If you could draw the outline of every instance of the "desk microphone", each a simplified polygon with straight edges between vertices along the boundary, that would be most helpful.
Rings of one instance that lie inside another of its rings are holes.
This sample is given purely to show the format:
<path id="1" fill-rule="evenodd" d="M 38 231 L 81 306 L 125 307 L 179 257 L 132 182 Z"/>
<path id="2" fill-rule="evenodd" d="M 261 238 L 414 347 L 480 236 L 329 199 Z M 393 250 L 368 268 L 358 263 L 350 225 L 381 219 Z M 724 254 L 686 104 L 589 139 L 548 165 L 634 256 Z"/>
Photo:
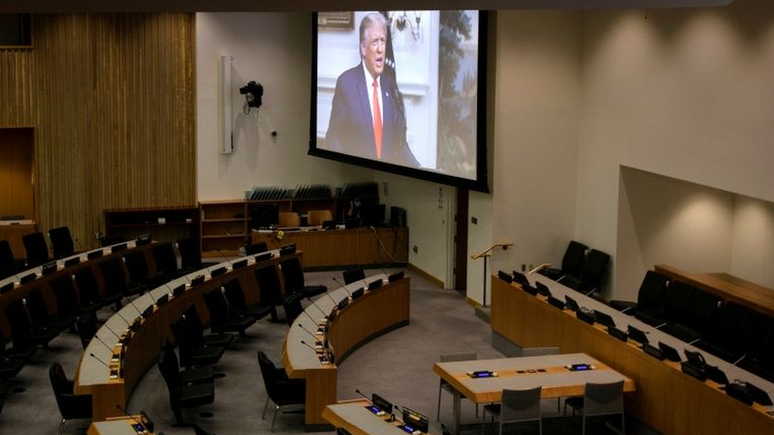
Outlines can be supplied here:
<path id="1" fill-rule="evenodd" d="M 113 307 L 111 307 L 111 310 L 116 314 L 126 323 L 127 327 L 131 324 L 130 323 L 126 318 L 122 316 L 120 312 Z"/>
<path id="2" fill-rule="evenodd" d="M 96 360 L 101 364 L 107 368 L 111 372 L 113 372 L 113 369 L 106 363 L 102 360 L 97 357 L 92 353 L 89 354 L 89 355 Z"/>
<path id="3" fill-rule="evenodd" d="M 367 396 L 360 391 L 359 389 L 355 389 L 355 391 L 356 393 L 364 398 L 370 402 L 372 402 L 372 399 Z"/>
<path id="4" fill-rule="evenodd" d="M 156 298 L 153 297 L 151 290 L 148 290 L 147 293 L 149 296 L 153 301 L 154 305 L 156 305 Z"/>
<path id="5" fill-rule="evenodd" d="M 148 426 L 142 422 L 136 419 L 133 415 L 129 414 L 127 410 L 122 407 L 118 404 L 115 404 L 116 408 L 122 412 L 123 414 L 131 419 L 136 423 L 140 425 L 144 428 L 146 432 L 152 432 L 152 430 L 148 428 Z"/>
<path id="6" fill-rule="evenodd" d="M 105 324 L 102 325 L 112 334 L 118 339 L 120 340 L 120 336 L 105 323 Z M 128 327 L 128 324 L 127 325 Z"/>
<path id="7" fill-rule="evenodd" d="M 129 300 L 129 304 L 137 311 L 138 315 L 142 316 L 142 313 L 136 306 L 133 302 L 133 300 Z"/>
<path id="8" fill-rule="evenodd" d="M 304 327 L 303 326 L 303 325 L 299 323 L 298 326 L 302 329 L 315 339 L 316 342 L 319 343 L 319 341 L 316 336 Z"/>
<path id="9" fill-rule="evenodd" d="M 219 249 L 217 249 L 217 251 L 225 261 L 226 262 L 228 263 L 228 267 L 233 269 L 232 262 L 233 261 L 229 260 L 227 256 Z"/>
<path id="10" fill-rule="evenodd" d="M 114 356 L 116 355 L 113 351 L 113 349 L 109 346 L 100 338 L 95 333 L 94 337 L 97 340 L 106 348 L 111 351 L 111 352 Z"/>
<path id="11" fill-rule="evenodd" d="M 309 348 L 313 350 L 316 354 L 321 352 L 319 350 L 305 342 L 306 341 L 302 340 L 300 342 Z"/>
<path id="12" fill-rule="evenodd" d="M 312 323 L 316 323 L 315 319 L 308 313 L 307 314 L 306 310 L 302 310 L 301 312 L 305 315 L 311 320 L 314 322 Z"/>
<path id="13" fill-rule="evenodd" d="M 338 281 L 336 277 L 332 277 L 332 278 L 339 286 L 345 290 L 350 297 L 351 297 L 351 292 L 343 285 Z"/>
<path id="14" fill-rule="evenodd" d="M 316 304 L 314 300 L 311 299 L 311 297 L 307 296 L 307 300 L 309 300 L 314 307 L 326 318 L 327 318 L 327 314 Z M 326 293 L 327 295 L 327 292 Z"/>
<path id="15" fill-rule="evenodd" d="M 335 308 L 337 306 L 338 302 L 334 300 L 327 291 L 324 293 L 333 303 L 333 307 Z M 335 278 L 334 279 L 335 281 Z"/>

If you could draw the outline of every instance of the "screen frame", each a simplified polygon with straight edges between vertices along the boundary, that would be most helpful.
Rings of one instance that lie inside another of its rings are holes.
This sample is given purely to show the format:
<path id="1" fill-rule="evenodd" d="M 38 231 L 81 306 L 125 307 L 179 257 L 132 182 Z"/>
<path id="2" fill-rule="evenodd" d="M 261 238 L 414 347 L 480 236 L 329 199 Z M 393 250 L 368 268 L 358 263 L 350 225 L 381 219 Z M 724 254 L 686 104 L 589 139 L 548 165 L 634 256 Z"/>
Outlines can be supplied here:
<path id="1" fill-rule="evenodd" d="M 485 10 L 478 10 L 479 17 L 478 54 L 478 78 L 476 150 L 476 179 L 470 179 L 414 168 L 358 157 L 323 149 L 317 147 L 316 129 L 317 121 L 317 103 L 318 15 L 317 11 L 312 13 L 312 43 L 310 108 L 309 141 L 308 155 L 409 177 L 481 192 L 489 194 L 488 155 L 487 130 L 488 126 L 487 105 L 487 83 L 488 35 L 489 13 Z"/>

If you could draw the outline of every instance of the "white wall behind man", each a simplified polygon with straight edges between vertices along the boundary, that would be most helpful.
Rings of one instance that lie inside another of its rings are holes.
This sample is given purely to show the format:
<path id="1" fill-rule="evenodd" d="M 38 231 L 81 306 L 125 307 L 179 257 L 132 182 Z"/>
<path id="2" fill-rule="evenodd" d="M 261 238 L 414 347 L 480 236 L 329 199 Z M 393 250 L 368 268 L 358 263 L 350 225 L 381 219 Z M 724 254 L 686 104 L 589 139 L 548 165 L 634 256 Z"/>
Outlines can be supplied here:
<path id="1" fill-rule="evenodd" d="M 351 181 L 373 181 L 372 172 L 353 166 L 308 156 L 311 76 L 311 13 L 198 13 L 196 20 L 197 65 L 198 195 L 200 200 L 243 198 L 244 192 L 255 185 L 272 185 L 290 187 L 305 183 L 324 183 L 334 188 Z M 220 154 L 218 98 L 218 63 L 221 55 L 233 55 L 233 117 L 235 149 L 231 155 Z M 263 104 L 257 114 L 254 108 L 249 116 L 242 113 L 244 98 L 237 90 L 251 80 L 261 83 L 264 88 Z M 277 137 L 272 139 L 270 131 L 277 131 Z"/>

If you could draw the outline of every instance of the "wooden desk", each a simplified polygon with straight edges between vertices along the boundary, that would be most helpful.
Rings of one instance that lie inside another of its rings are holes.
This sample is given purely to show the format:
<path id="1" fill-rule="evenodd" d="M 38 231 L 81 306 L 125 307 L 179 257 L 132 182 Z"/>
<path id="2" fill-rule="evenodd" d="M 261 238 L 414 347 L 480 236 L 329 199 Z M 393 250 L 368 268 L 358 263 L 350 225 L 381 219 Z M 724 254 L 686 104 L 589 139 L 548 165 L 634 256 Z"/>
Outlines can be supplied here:
<path id="1" fill-rule="evenodd" d="M 133 415 L 134 419 L 126 416 L 111 418 L 105 421 L 92 422 L 87 431 L 87 435 L 138 435 L 138 432 L 132 427 L 139 421 L 141 421 L 141 415 Z M 153 435 L 153 432 L 144 432 L 143 435 Z"/>
<path id="2" fill-rule="evenodd" d="M 733 301 L 758 311 L 764 312 L 770 316 L 774 316 L 774 289 L 770 289 L 733 276 L 725 273 L 689 273 L 677 268 L 666 265 L 655 265 L 654 270 L 667 276 L 671 279 L 682 281 L 715 294 L 725 300 Z"/>
<path id="3" fill-rule="evenodd" d="M 305 253 L 301 264 L 305 269 L 319 267 L 336 267 L 356 265 L 368 265 L 389 264 L 394 262 L 407 263 L 408 259 L 408 228 L 373 228 L 342 229 L 323 231 L 315 227 L 315 230 L 285 231 L 283 239 L 279 240 L 275 232 L 252 232 L 252 243 L 264 242 L 270 247 L 277 247 L 281 245 L 296 244 L 298 249 Z"/>
<path id="4" fill-rule="evenodd" d="M 260 294 L 253 270 L 259 267 L 276 267 L 279 262 L 296 255 L 301 256 L 300 252 L 278 257 L 278 251 L 272 251 L 273 259 L 256 263 L 253 256 L 247 266 L 237 270 L 231 270 L 229 261 L 184 276 L 139 297 L 105 322 L 96 335 L 109 344 L 114 343 L 111 350 L 94 338 L 89 344 L 82 355 L 75 377 L 75 394 L 91 394 L 93 402 L 93 421 L 99 421 L 122 415 L 115 405 L 125 408 L 132 393 L 144 374 L 156 363 L 162 339 L 166 338 L 174 344 L 174 339 L 169 326 L 189 304 L 194 304 L 205 326 L 209 325 L 209 313 L 202 295 L 210 289 L 220 287 L 226 281 L 235 278 L 240 280 L 248 304 L 260 302 Z M 142 322 L 125 348 L 123 361 L 111 362 L 112 354 L 121 354 L 121 346 L 116 335 L 125 335 L 128 325 L 124 318 L 131 322 L 146 308 L 155 305 L 155 300 L 181 285 L 186 286 L 186 290 L 177 297 L 170 297 L 169 301 L 160 307 L 155 307 L 151 315 Z M 123 377 L 111 378 L 109 369 L 99 361 L 107 363 L 115 370 L 123 369 Z M 209 279 L 211 271 L 225 266 L 229 268 L 226 274 Z M 202 274 L 207 278 L 203 283 L 191 286 L 189 281 Z"/>
<path id="5" fill-rule="evenodd" d="M 304 378 L 306 382 L 305 426 L 309 429 L 319 429 L 327 425 L 322 413 L 326 406 L 336 403 L 337 383 L 337 364 L 321 364 L 316 353 L 300 341 L 308 343 L 314 341 L 304 329 L 312 331 L 316 328 L 311 319 L 320 319 L 323 315 L 322 310 L 326 315 L 333 310 L 334 301 L 338 301 L 349 296 L 344 288 L 328 291 L 330 297 L 320 297 L 299 316 L 289 330 L 283 345 L 282 355 L 284 368 L 290 378 Z M 351 302 L 337 314 L 328 327 L 327 336 L 335 355 L 335 363 L 340 365 L 349 353 L 373 338 L 409 323 L 410 281 L 408 277 L 398 281 L 386 284 L 376 290 L 368 291 L 360 298 Z M 351 283 L 347 288 L 350 292 L 363 286 L 362 282 Z M 385 275 L 379 274 L 365 279 L 369 282 L 378 279 L 386 279 Z M 318 341 L 324 341 L 325 336 L 319 335 Z"/>
<path id="6" fill-rule="evenodd" d="M 453 433 L 458 433 L 460 418 L 460 394 L 477 404 L 500 403 L 502 389 L 527 389 L 542 386 L 541 398 L 583 396 L 586 382 L 607 383 L 624 380 L 624 392 L 635 391 L 634 381 L 630 379 L 591 357 L 582 353 L 571 354 L 525 357 L 438 363 L 434 364 L 434 372 L 447 382 L 459 393 L 454 395 L 454 422 Z M 496 372 L 499 376 L 488 378 L 471 378 L 467 372 L 490 370 Z M 573 364 L 592 364 L 596 369 L 585 371 L 571 371 L 564 367 Z"/>
<path id="7" fill-rule="evenodd" d="M 91 268 L 98 283 L 100 296 L 106 294 L 103 278 L 99 263 L 105 259 L 126 254 L 135 250 L 143 250 L 151 273 L 155 273 L 155 262 L 151 256 L 150 244 L 137 246 L 135 241 L 125 243 L 128 249 L 112 254 L 111 247 L 99 248 L 59 260 L 56 260 L 57 270 L 46 275 L 42 275 L 42 267 L 40 266 L 23 271 L 0 281 L 0 287 L 14 282 L 14 288 L 8 292 L 0 295 L 0 329 L 6 339 L 11 337 L 10 326 L 5 315 L 4 309 L 10 302 L 24 298 L 31 291 L 36 289 L 40 290 L 50 315 L 56 314 L 58 310 L 57 301 L 50 284 L 51 280 L 62 275 L 73 275 L 77 270 L 87 267 Z M 19 279 L 32 273 L 35 273 L 35 280 L 19 285 Z M 103 256 L 92 260 L 86 259 L 89 252 L 103 251 Z M 64 262 L 76 257 L 80 259 L 81 263 L 64 268 Z"/>
<path id="8" fill-rule="evenodd" d="M 626 405 L 628 411 L 658 431 L 672 435 L 690 435 L 694 434 L 717 435 L 733 433 L 754 434 L 772 433 L 774 429 L 774 417 L 767 414 L 774 407 L 749 406 L 729 397 L 711 381 L 701 382 L 681 372 L 679 364 L 655 359 L 646 354 L 631 341 L 624 343 L 607 334 L 601 325 L 589 325 L 577 319 L 572 311 L 555 309 L 541 296 L 532 296 L 521 290 L 517 284 L 509 284 L 493 275 L 492 280 L 492 328 L 494 332 L 523 347 L 559 346 L 562 352 L 582 352 L 604 362 L 617 371 L 631 378 L 637 384 L 637 391 L 627 398 Z M 583 307 L 601 310 L 611 315 L 619 329 L 626 330 L 629 324 L 646 332 L 651 343 L 665 342 L 675 348 L 682 354 L 685 349 L 697 350 L 681 341 L 592 299 L 541 276 L 530 276 L 530 281 L 538 280 L 548 286 L 553 294 L 563 300 L 565 295 L 571 295 Z M 748 381 L 770 392 L 774 391 L 774 385 L 717 358 L 705 353 L 707 362 L 724 370 L 728 378 Z"/>
<path id="9" fill-rule="evenodd" d="M 392 422 L 389 421 L 390 415 L 382 416 L 377 416 L 365 408 L 370 402 L 364 399 L 345 401 L 326 406 L 321 415 L 336 428 L 343 428 L 353 435 L 406 435 L 408 434 L 397 426 L 403 423 L 399 418 Z"/>
<path id="10" fill-rule="evenodd" d="M 0 240 L 8 240 L 15 258 L 19 260 L 26 258 L 26 250 L 23 243 L 22 237 L 27 234 L 37 231 L 37 229 L 35 221 L 29 220 L 22 220 L 20 221 L 0 221 Z"/>

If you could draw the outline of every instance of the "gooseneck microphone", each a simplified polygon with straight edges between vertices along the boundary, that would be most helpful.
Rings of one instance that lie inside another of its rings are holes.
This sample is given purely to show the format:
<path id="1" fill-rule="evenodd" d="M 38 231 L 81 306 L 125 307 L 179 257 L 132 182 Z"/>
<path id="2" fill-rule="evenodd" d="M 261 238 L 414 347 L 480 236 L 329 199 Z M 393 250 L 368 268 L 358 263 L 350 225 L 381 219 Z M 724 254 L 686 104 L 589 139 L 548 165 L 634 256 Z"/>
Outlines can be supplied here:
<path id="1" fill-rule="evenodd" d="M 356 393 L 364 398 L 370 402 L 373 400 L 367 396 L 360 391 L 359 389 L 355 389 L 355 391 Z"/>
<path id="2" fill-rule="evenodd" d="M 147 293 L 149 296 L 153 301 L 154 305 L 157 303 L 156 299 L 157 298 L 153 297 L 152 292 L 151 290 L 148 290 Z"/>
<path id="3" fill-rule="evenodd" d="M 129 326 L 130 322 L 118 311 L 120 310 L 116 310 L 115 307 L 111 307 L 111 310 L 116 314 L 124 321 L 127 326 Z"/>
<path id="4" fill-rule="evenodd" d="M 316 353 L 319 353 L 320 351 L 307 343 L 303 340 L 300 341 L 300 342 L 312 350 Z"/>
<path id="5" fill-rule="evenodd" d="M 113 349 L 109 346 L 99 337 L 95 333 L 94 338 L 99 342 L 106 348 L 109 350 L 115 355 L 113 352 Z"/>
<path id="6" fill-rule="evenodd" d="M 142 313 L 136 306 L 133 302 L 133 300 L 129 300 L 129 304 L 137 311 L 138 315 L 142 316 Z"/>
<path id="7" fill-rule="evenodd" d="M 343 285 L 338 281 L 336 277 L 332 277 L 332 278 L 339 286 L 345 290 L 350 297 L 351 297 L 351 293 L 347 288 L 347 287 Z"/>
<path id="8" fill-rule="evenodd" d="M 315 340 L 319 342 L 316 336 L 308 330 L 301 324 L 299 322 L 299 327 L 302 329 L 315 339 Z"/>
<path id="9" fill-rule="evenodd" d="M 119 334 L 118 334 L 107 325 L 107 323 L 106 323 L 102 325 L 112 334 L 118 339 L 120 340 L 120 338 Z M 127 325 L 128 327 L 128 324 Z"/>
<path id="10" fill-rule="evenodd" d="M 140 421 L 136 419 L 133 415 L 129 414 L 127 410 L 122 407 L 118 404 L 115 404 L 116 408 L 121 411 L 124 415 L 128 417 L 141 426 L 147 431 L 150 432 L 150 430 Z"/>
<path id="11" fill-rule="evenodd" d="M 96 360 L 101 364 L 107 368 L 111 371 L 113 371 L 113 370 L 109 365 L 99 358 L 94 355 L 93 353 L 89 353 L 89 354 L 92 358 Z"/>
<path id="12" fill-rule="evenodd" d="M 311 297 L 307 296 L 307 298 L 316 309 L 325 317 L 327 317 L 327 314 L 316 304 L 314 300 L 311 299 Z M 327 292 L 326 293 L 327 295 Z"/>
<path id="13" fill-rule="evenodd" d="M 333 299 L 331 295 L 327 292 L 323 293 L 333 302 L 334 307 L 336 307 L 338 303 L 338 302 Z M 334 281 L 336 281 L 335 278 L 334 279 L 333 277 Z M 337 283 L 338 285 L 338 282 Z"/>

